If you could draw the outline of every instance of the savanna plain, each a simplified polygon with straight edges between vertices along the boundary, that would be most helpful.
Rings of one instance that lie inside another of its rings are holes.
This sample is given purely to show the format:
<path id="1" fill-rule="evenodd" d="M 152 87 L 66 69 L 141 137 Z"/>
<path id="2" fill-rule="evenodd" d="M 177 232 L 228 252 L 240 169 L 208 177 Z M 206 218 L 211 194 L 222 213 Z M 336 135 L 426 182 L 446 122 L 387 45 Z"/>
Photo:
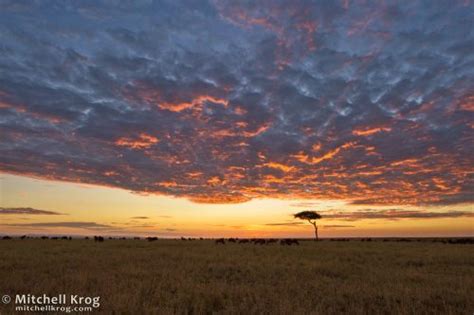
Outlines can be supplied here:
<path id="1" fill-rule="evenodd" d="M 381 240 L 320 241 L 300 240 L 300 245 L 283 246 L 278 243 L 263 245 L 231 243 L 217 244 L 212 240 L 159 240 L 152 242 L 141 240 L 106 240 L 102 242 L 80 239 L 66 240 L 13 239 L 0 241 L 0 295 L 28 294 L 53 296 L 61 293 L 101 297 L 100 313 L 140 314 L 394 314 L 474 314 L 474 244 L 458 244 L 431 240 L 411 241 Z M 0 305 L 0 314 L 14 313 L 14 305 Z"/>

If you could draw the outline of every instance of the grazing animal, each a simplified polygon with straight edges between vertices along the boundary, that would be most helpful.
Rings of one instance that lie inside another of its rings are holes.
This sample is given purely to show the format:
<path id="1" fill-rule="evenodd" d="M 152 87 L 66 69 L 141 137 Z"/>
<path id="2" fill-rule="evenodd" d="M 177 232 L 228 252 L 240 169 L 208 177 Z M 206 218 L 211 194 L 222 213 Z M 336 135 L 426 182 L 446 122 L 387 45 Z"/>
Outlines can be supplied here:
<path id="1" fill-rule="evenodd" d="M 99 242 L 103 242 L 104 241 L 104 237 L 100 236 L 94 236 L 94 241 Z"/>
<path id="2" fill-rule="evenodd" d="M 20 239 L 22 239 L 22 240 L 28 237 L 25 235 L 21 236 Z"/>
<path id="3" fill-rule="evenodd" d="M 13 239 L 9 236 L 3 236 L 3 238 L 1 239 L 5 240 L 9 240 Z"/>
<path id="4" fill-rule="evenodd" d="M 216 239 L 215 242 L 216 245 L 221 244 L 225 245 L 225 241 L 222 237 L 221 239 Z"/>
<path id="5" fill-rule="evenodd" d="M 57 240 L 60 238 L 58 237 L 54 236 L 56 237 L 51 237 L 52 240 Z"/>
<path id="6" fill-rule="evenodd" d="M 240 239 L 238 243 L 241 244 L 247 243 L 251 242 L 247 239 L 241 239 L 241 241 Z"/>
<path id="7" fill-rule="evenodd" d="M 256 239 L 252 242 L 256 245 L 265 245 L 266 243 L 265 239 Z"/>
<path id="8" fill-rule="evenodd" d="M 411 240 L 403 238 L 401 238 L 396 241 L 398 242 L 410 242 Z"/>
<path id="9" fill-rule="evenodd" d="M 85 240 L 89 240 L 89 237 L 87 236 L 86 235 Z"/>
<path id="10" fill-rule="evenodd" d="M 229 238 L 228 241 L 234 243 L 236 243 L 237 240 L 233 238 Z"/>
<path id="11" fill-rule="evenodd" d="M 458 239 L 450 239 L 446 242 L 449 244 L 474 244 L 474 239 L 470 238 L 460 238 Z"/>
<path id="12" fill-rule="evenodd" d="M 45 240 L 50 238 L 47 236 L 43 236 L 42 235 L 41 239 Z"/>
<path id="13" fill-rule="evenodd" d="M 299 245 L 299 244 L 298 240 L 294 239 L 283 239 L 281 240 L 280 241 L 280 245 L 286 245 L 290 246 L 294 244 L 295 245 Z"/>
<path id="14" fill-rule="evenodd" d="M 159 240 L 158 239 L 157 237 L 147 237 L 146 240 L 150 242 L 155 241 Z"/>

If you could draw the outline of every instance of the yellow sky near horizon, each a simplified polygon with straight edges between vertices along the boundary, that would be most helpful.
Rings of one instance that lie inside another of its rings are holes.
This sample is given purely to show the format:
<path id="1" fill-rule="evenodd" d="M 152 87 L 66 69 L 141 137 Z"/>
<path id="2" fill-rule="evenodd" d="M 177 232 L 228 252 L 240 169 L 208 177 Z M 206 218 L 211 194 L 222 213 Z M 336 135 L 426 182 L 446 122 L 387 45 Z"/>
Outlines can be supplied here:
<path id="1" fill-rule="evenodd" d="M 455 211 L 474 213 L 472 204 L 429 207 L 352 205 L 342 200 L 255 199 L 248 202 L 236 204 L 202 204 L 189 201 L 185 199 L 159 195 L 141 195 L 120 189 L 80 184 L 37 179 L 2 173 L 0 179 L 0 208 L 21 208 L 28 207 L 62 213 L 62 215 L 0 214 L 0 234 L 23 234 L 126 235 L 176 237 L 313 237 L 312 228 L 309 224 L 293 219 L 292 214 L 304 210 L 353 212 L 370 210 L 375 211 L 389 211 L 396 209 L 403 211 L 423 211 L 428 210 L 432 213 Z M 319 221 L 320 237 L 409 236 L 474 236 L 474 216 L 467 217 L 413 218 L 388 219 L 384 218 L 360 219 L 354 220 L 327 218 Z"/>

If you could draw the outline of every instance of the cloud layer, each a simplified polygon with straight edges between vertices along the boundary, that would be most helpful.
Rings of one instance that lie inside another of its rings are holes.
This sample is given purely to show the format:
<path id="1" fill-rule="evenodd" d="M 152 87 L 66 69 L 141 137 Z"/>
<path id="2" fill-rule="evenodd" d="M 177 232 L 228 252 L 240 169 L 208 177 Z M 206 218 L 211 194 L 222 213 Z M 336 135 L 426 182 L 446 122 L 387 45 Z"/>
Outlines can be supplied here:
<path id="1" fill-rule="evenodd" d="M 53 1 L 28 2 L 0 1 L 0 171 L 44 178 L 118 187 L 141 193 L 156 193 L 188 198 L 197 202 L 221 203 L 240 202 L 260 197 L 283 197 L 343 199 L 360 204 L 391 204 L 456 203 L 473 201 L 474 127 L 474 8 L 470 1 L 403 1 L 399 2 L 311 1 L 163 1 L 110 3 L 104 1 L 64 3 Z"/>
<path id="2" fill-rule="evenodd" d="M 368 210 L 352 211 L 336 211 L 320 212 L 323 218 L 328 219 L 333 219 L 349 221 L 353 221 L 371 219 L 384 219 L 389 220 L 412 219 L 428 219 L 451 218 L 474 218 L 474 213 L 466 211 L 430 211 L 408 210 L 395 209 L 383 210 Z"/>
<path id="3" fill-rule="evenodd" d="M 55 212 L 56 211 L 42 210 L 36 209 L 29 207 L 8 208 L 4 207 L 0 207 L 0 215 L 63 215 L 63 213 Z"/>
<path id="4" fill-rule="evenodd" d="M 116 229 L 118 228 L 109 225 L 92 222 L 84 222 L 73 221 L 69 222 L 51 222 L 29 223 L 5 224 L 5 226 L 19 227 L 38 228 L 76 228 L 83 229 L 100 230 L 105 229 L 105 230 L 113 228 Z"/>

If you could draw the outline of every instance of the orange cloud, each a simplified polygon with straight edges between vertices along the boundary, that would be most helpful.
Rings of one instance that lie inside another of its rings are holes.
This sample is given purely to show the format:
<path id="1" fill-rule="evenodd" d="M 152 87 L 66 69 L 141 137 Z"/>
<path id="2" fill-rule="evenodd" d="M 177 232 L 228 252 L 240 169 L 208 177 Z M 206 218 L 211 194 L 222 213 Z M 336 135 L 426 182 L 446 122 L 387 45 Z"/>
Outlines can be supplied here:
<path id="1" fill-rule="evenodd" d="M 195 107 L 202 107 L 205 102 L 210 102 L 221 105 L 227 108 L 228 104 L 228 101 L 224 99 L 215 97 L 208 95 L 201 95 L 196 97 L 189 102 L 174 103 L 170 102 L 161 102 L 157 104 L 159 108 L 175 112 L 180 112 L 187 109 Z"/>
<path id="2" fill-rule="evenodd" d="M 263 165 L 268 167 L 278 169 L 286 173 L 292 171 L 294 168 L 292 166 L 288 166 L 284 164 L 274 162 L 264 163 Z"/>
<path id="3" fill-rule="evenodd" d="M 200 195 L 198 196 L 189 196 L 188 198 L 192 201 L 198 203 L 219 204 L 225 204 L 240 203 L 245 202 L 250 200 L 251 199 L 242 195 L 236 195 L 220 194 L 216 194 L 212 196 L 205 195 L 207 196 Z"/>
<path id="4" fill-rule="evenodd" d="M 331 159 L 335 156 L 343 149 L 347 149 L 353 147 L 355 143 L 351 142 L 347 143 L 346 143 L 343 145 L 334 149 L 319 157 L 310 159 L 311 160 L 307 163 L 314 164 L 318 164 L 326 160 L 330 160 Z"/>
<path id="5" fill-rule="evenodd" d="M 471 95 L 462 100 L 461 101 L 459 104 L 459 109 L 466 111 L 473 112 L 474 112 L 474 95 Z"/>
<path id="6" fill-rule="evenodd" d="M 369 136 L 378 133 L 383 132 L 387 132 L 391 131 L 391 128 L 385 127 L 381 127 L 379 128 L 375 128 L 363 129 L 353 130 L 352 134 L 358 136 Z"/>
<path id="7" fill-rule="evenodd" d="M 125 137 L 119 138 L 115 143 L 116 145 L 133 149 L 146 149 L 159 142 L 158 138 L 155 137 L 144 133 L 141 133 L 137 138 L 133 138 Z"/>

